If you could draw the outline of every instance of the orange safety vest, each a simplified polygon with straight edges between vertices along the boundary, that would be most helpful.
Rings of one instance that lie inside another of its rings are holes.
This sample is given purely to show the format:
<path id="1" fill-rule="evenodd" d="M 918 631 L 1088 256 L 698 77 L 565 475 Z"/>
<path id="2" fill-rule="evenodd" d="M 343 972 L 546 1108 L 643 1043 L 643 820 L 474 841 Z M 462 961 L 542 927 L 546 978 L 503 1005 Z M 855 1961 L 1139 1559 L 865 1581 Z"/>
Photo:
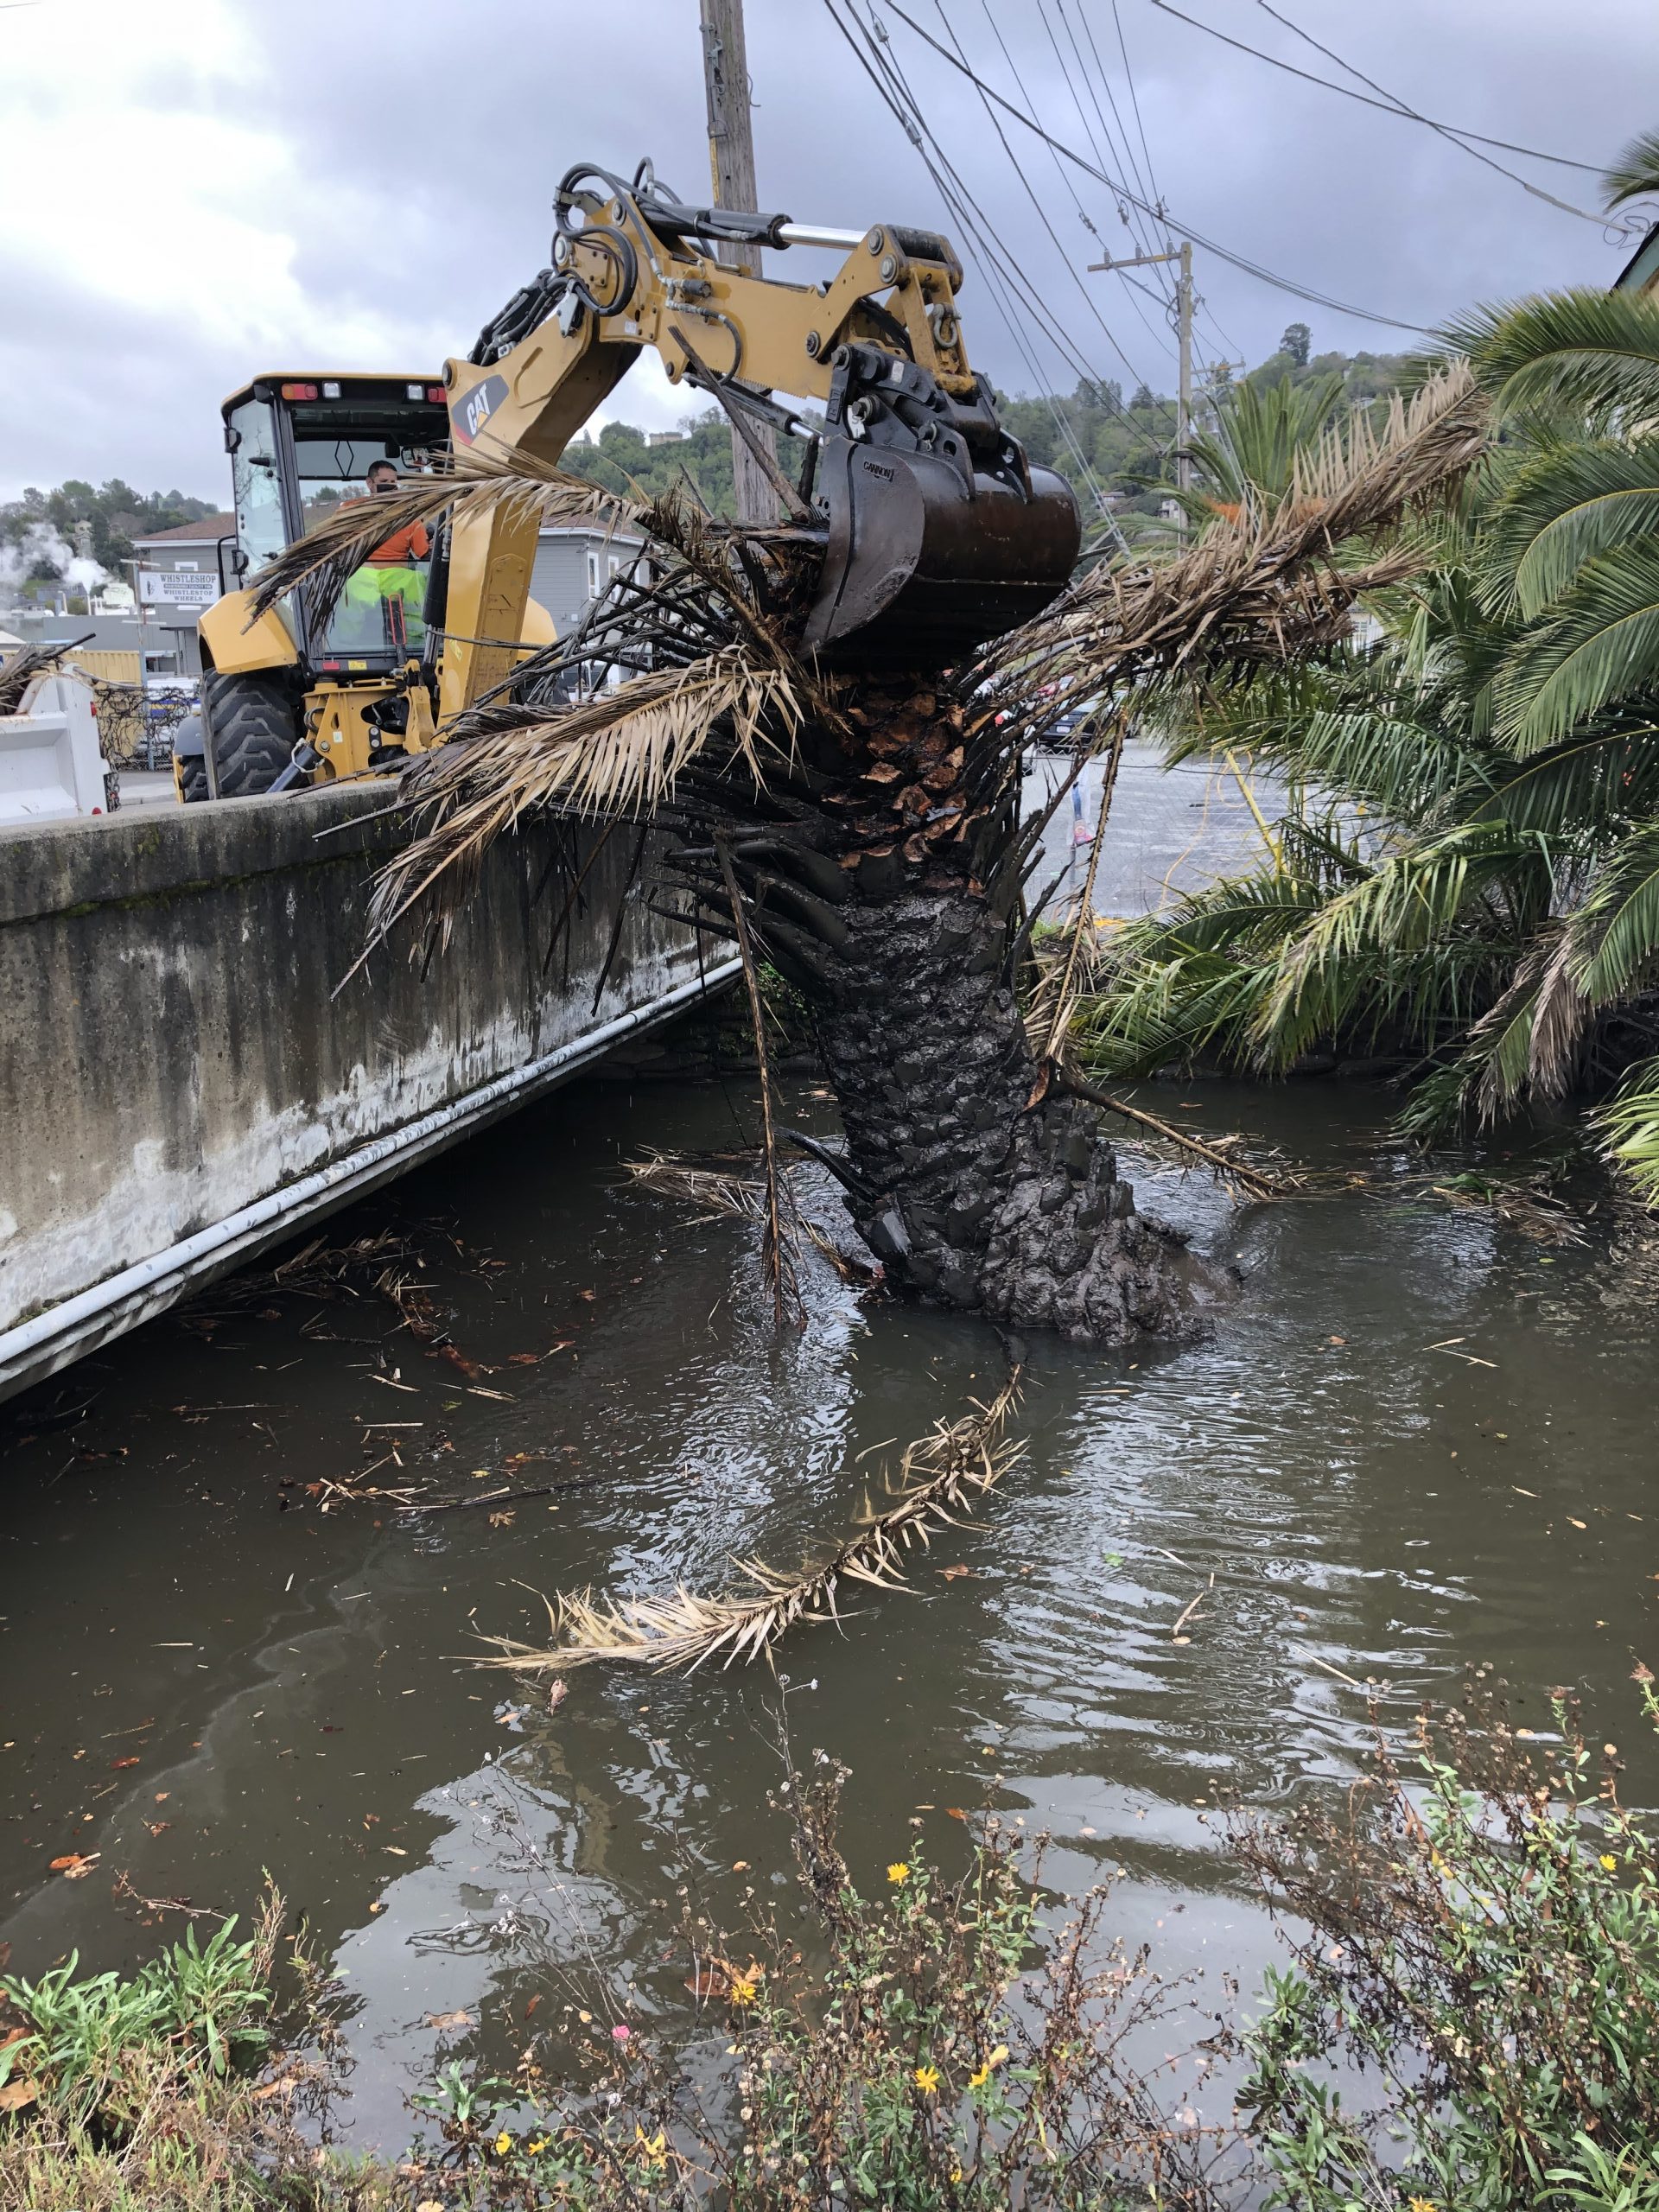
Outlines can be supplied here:
<path id="1" fill-rule="evenodd" d="M 426 558 L 430 551 L 430 537 L 425 524 L 416 521 L 392 532 L 366 556 L 368 563 L 378 565 L 403 565 Z M 347 506 L 372 504 L 374 494 L 367 499 L 358 499 L 343 504 Z"/>

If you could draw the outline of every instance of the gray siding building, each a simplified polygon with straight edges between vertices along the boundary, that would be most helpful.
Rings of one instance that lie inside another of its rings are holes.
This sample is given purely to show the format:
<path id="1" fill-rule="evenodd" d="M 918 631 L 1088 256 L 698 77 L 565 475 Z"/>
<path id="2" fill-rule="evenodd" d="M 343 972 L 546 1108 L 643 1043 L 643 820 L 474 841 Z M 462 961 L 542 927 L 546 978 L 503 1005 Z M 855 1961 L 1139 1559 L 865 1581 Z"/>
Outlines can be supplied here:
<path id="1" fill-rule="evenodd" d="M 201 664 L 196 626 L 200 613 L 219 595 L 219 543 L 221 538 L 235 537 L 235 517 L 221 513 L 132 540 L 137 557 L 138 613 L 143 625 L 145 673 L 200 677 Z"/>
<path id="2" fill-rule="evenodd" d="M 604 593 L 613 578 L 628 566 L 645 543 L 639 534 L 569 524 L 545 527 L 540 533 L 532 575 L 531 597 L 551 615 L 561 639 L 568 637 L 582 620 L 590 605 Z"/>

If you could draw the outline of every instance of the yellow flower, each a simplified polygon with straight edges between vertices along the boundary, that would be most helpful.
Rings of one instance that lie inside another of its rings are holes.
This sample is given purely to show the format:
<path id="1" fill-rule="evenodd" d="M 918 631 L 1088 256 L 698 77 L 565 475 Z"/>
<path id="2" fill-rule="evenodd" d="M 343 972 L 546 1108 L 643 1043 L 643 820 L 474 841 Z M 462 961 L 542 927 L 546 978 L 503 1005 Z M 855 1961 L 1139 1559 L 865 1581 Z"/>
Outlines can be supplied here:
<path id="1" fill-rule="evenodd" d="M 985 2086 L 994 2070 L 1007 2060 L 1009 2054 L 1007 2046 L 1000 2044 L 994 2049 L 986 2060 L 969 2077 L 969 2087 L 976 2088 Z"/>
<path id="2" fill-rule="evenodd" d="M 539 2154 L 547 2149 L 550 2138 L 540 2137 L 530 2141 L 525 2146 L 528 2152 L 532 2155 Z"/>
<path id="3" fill-rule="evenodd" d="M 936 2094 L 939 2087 L 940 2077 L 938 2069 L 930 2063 L 917 2067 L 914 2073 L 914 2080 L 925 2094 L 930 2095 Z"/>
<path id="4" fill-rule="evenodd" d="M 734 1974 L 729 1980 L 729 2001 L 735 2005 L 743 2006 L 750 2005 L 755 2001 L 757 1992 L 755 1980 L 751 1977 Z"/>
<path id="5" fill-rule="evenodd" d="M 652 2138 L 646 2138 L 641 2127 L 636 2122 L 636 2140 L 643 2159 L 648 2166 L 661 2168 L 666 2164 L 665 2136 L 661 2131 Z"/>
<path id="6" fill-rule="evenodd" d="M 493 2146 L 496 2155 L 499 2157 L 505 2157 L 512 2147 L 512 2139 L 507 2131 L 504 2130 L 498 2134 Z"/>
<path id="7" fill-rule="evenodd" d="M 911 1870 L 907 1862 L 895 1862 L 889 1865 L 887 1871 L 889 1883 L 893 1885 L 903 1885 L 909 1878 Z"/>
<path id="8" fill-rule="evenodd" d="M 1599 1863 L 1604 1869 L 1610 1872 L 1617 1870 L 1618 1861 L 1614 1855 L 1605 1853 L 1601 1855 Z"/>
<path id="9" fill-rule="evenodd" d="M 963 2171 L 959 2164 L 954 2164 L 948 2177 L 952 2184 L 959 2184 L 963 2178 Z"/>
<path id="10" fill-rule="evenodd" d="M 1414 2196 L 1408 2199 L 1408 2212 L 1438 2212 L 1438 2208 L 1433 2200 L 1419 2196 Z"/>

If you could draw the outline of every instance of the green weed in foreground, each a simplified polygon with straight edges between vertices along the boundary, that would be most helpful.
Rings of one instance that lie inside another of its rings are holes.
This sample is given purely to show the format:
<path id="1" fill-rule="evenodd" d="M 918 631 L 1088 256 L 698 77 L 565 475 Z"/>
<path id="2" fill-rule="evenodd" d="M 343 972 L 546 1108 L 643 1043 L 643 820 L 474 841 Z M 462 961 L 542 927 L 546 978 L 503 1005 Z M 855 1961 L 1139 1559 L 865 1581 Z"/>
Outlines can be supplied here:
<path id="1" fill-rule="evenodd" d="M 269 2009 L 270 1951 L 259 1931 L 245 1942 L 234 1942 L 234 1916 L 202 1946 L 193 1922 L 183 1939 L 125 1981 L 111 1973 L 77 1980 L 78 1953 L 32 1984 L 22 1980 L 0 1980 L 0 1991 L 26 2024 L 29 2031 L 0 2050 L 0 2088 L 26 2074 L 49 2079 L 60 2109 L 82 2119 L 103 2107 L 118 2080 L 125 2055 L 144 2045 L 167 2045 L 219 2075 L 257 2054 L 269 2038 L 261 2018 Z"/>
<path id="2" fill-rule="evenodd" d="M 510 2081 L 448 2068 L 416 2104 L 438 2137 L 396 2164 L 347 2161 L 327 2146 L 326 2068 L 329 2030 L 313 1974 L 307 2003 L 277 2018 L 274 1905 L 247 1942 L 180 1943 L 129 1981 L 54 1974 L 2 1986 L 24 2034 L 0 2052 L 0 2069 L 34 2094 L 0 2122 L 0 2204 L 53 2212 L 1659 2212 L 1659 1849 L 1617 1795 L 1615 1756 L 1586 1745 L 1564 1698 L 1548 1735 L 1529 1738 L 1480 1690 L 1459 1710 L 1421 1726 L 1414 1762 L 1380 1737 L 1372 1771 L 1333 1810 L 1327 1797 L 1281 1824 L 1240 1815 L 1230 1842 L 1286 1929 L 1294 1963 L 1269 1978 L 1258 2018 L 1209 2048 L 1246 2056 L 1240 2132 L 1224 2139 L 1161 2106 L 1131 2051 L 1190 2039 L 1200 2024 L 1188 2003 L 1104 1937 L 1105 1891 L 1090 1892 L 1058 1928 L 1016 1834 L 989 1821 L 960 1881 L 945 1882 L 913 1847 L 868 1898 L 855 1889 L 836 1840 L 842 1772 L 826 1761 L 784 1789 L 815 1938 L 758 1914 L 739 1943 L 690 1918 L 683 1930 L 704 2016 L 696 2045 L 652 2063 L 595 2024 L 585 2079 L 550 2081 L 533 2050 Z"/>

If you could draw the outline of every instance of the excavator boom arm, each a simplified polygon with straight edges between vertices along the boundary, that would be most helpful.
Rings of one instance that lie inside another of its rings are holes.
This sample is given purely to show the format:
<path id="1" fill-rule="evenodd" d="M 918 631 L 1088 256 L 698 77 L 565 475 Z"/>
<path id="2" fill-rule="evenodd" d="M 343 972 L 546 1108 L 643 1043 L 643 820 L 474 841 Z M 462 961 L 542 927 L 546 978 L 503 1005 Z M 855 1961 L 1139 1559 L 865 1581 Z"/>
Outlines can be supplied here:
<path id="1" fill-rule="evenodd" d="M 657 352 L 672 383 L 725 384 L 736 401 L 753 405 L 777 391 L 824 404 L 823 423 L 801 426 L 827 449 L 817 506 L 826 536 L 825 587 L 808 642 L 832 653 L 868 632 L 877 658 L 913 649 L 923 661 L 1020 620 L 1060 589 L 1075 560 L 1079 536 L 1075 504 L 1062 479 L 1031 468 L 997 420 L 988 385 L 971 371 L 955 301 L 963 271 L 949 244 L 933 233 L 883 223 L 861 234 L 816 230 L 779 216 L 685 206 L 660 191 L 644 169 L 632 185 L 592 168 L 574 168 L 561 185 L 553 265 L 485 331 L 469 359 L 449 359 L 444 372 L 456 448 L 487 446 L 553 463 L 645 346 Z M 536 545 L 536 518 L 500 512 L 456 523 L 452 534 L 439 723 L 510 674 L 520 635 Z M 785 282 L 721 262 L 709 248 L 716 243 L 845 247 L 841 270 L 823 284 Z M 906 587 L 918 644 L 908 648 L 902 601 Z"/>

